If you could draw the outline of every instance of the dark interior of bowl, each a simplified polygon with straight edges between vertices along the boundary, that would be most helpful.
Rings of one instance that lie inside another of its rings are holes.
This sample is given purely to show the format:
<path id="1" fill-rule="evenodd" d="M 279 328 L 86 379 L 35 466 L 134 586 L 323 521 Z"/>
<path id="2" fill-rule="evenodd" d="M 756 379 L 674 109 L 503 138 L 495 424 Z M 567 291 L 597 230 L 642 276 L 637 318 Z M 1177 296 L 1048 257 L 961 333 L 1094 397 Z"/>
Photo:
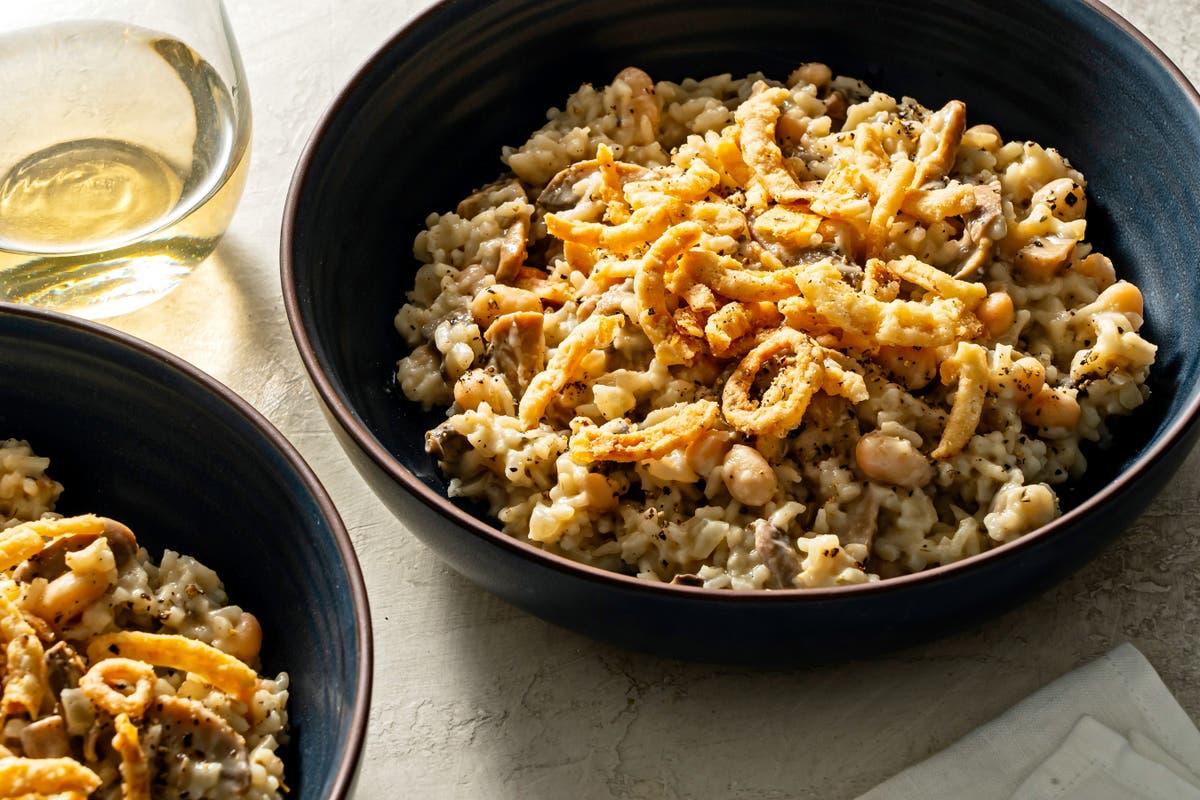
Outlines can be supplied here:
<path id="1" fill-rule="evenodd" d="M 127 523 L 157 562 L 166 548 L 195 557 L 218 573 L 232 602 L 255 614 L 263 627 L 262 672 L 271 676 L 287 670 L 291 678 L 289 708 L 293 741 L 282 750 L 291 797 L 314 800 L 340 796 L 348 789 L 350 770 L 339 776 L 347 752 L 352 767 L 365 725 L 365 686 L 360 681 L 360 667 L 371 655 L 357 620 L 353 593 L 358 569 L 338 548 L 335 528 L 345 534 L 331 505 L 313 494 L 315 479 L 283 450 L 285 440 L 259 426 L 248 410 L 228 404 L 193 372 L 181 370 L 163 357 L 87 325 L 0 304 L 0 438 L 26 439 L 38 454 L 52 459 L 49 473 L 66 487 L 57 510 L 67 514 L 94 512 Z"/>
<path id="2" fill-rule="evenodd" d="M 1111 481 L 1167 434 L 1196 399 L 1198 253 L 1200 209 L 1200 119 L 1194 98 L 1172 72 L 1102 10 L 1073 0 L 882 2 L 873 0 L 716 3 L 708 0 L 560 0 L 484 2 L 453 0 L 439 5 L 385 49 L 349 89 L 313 152 L 294 218 L 295 287 L 305 330 L 336 391 L 383 446 L 431 487 L 444 494 L 444 483 L 424 451 L 422 432 L 439 418 L 405 401 L 390 381 L 392 369 L 405 348 L 390 325 L 417 268 L 410 247 L 428 212 L 450 210 L 463 195 L 501 173 L 500 147 L 520 144 L 581 82 L 605 83 L 625 65 L 638 65 L 660 80 L 759 70 L 781 80 L 799 63 L 818 59 L 885 92 L 911 95 L 933 108 L 954 97 L 967 101 L 969 124 L 992 123 L 1009 139 L 1031 139 L 1060 150 L 1089 178 L 1089 236 L 1146 295 L 1146 335 L 1159 346 L 1150 403 L 1119 424 L 1112 448 L 1092 461 L 1086 479 L 1062 493 L 1068 509 Z"/>

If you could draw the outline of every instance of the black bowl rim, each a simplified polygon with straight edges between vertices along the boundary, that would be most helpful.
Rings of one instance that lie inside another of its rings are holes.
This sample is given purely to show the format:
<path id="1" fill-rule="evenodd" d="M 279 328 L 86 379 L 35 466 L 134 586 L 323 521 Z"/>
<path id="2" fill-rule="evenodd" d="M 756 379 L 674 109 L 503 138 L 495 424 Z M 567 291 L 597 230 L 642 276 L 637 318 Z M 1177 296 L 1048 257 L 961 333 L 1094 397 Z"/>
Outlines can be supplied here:
<path id="1" fill-rule="evenodd" d="M 439 0 L 396 32 L 365 61 L 326 109 L 307 140 L 293 175 L 285 204 L 280 246 L 281 281 L 285 310 L 297 348 L 313 385 L 335 420 L 375 465 L 418 500 L 465 531 L 536 564 L 602 584 L 611 584 L 631 592 L 704 602 L 751 604 L 813 602 L 893 592 L 915 584 L 939 580 L 945 576 L 977 570 L 1031 547 L 1086 518 L 1139 481 L 1182 440 L 1200 416 L 1200 394 L 1192 401 L 1151 447 L 1114 480 L 1072 510 L 1048 524 L 1013 541 L 953 563 L 876 582 L 820 588 L 722 591 L 645 580 L 570 560 L 509 535 L 465 511 L 429 487 L 397 460 L 378 440 L 342 398 L 324 368 L 307 333 L 296 282 L 296 254 L 297 216 L 307 187 L 318 167 L 317 156 L 330 130 L 348 108 L 352 111 L 359 90 L 380 79 L 377 73 L 383 61 L 408 41 L 411 50 L 421 45 L 442 25 L 453 22 L 448 16 L 483 0 Z M 1200 116 L 1200 94 L 1178 66 L 1138 28 L 1099 0 L 1078 0 L 1079 12 L 1093 11 L 1126 35 L 1130 46 L 1140 46 L 1174 82 Z"/>
<path id="2" fill-rule="evenodd" d="M 276 449 L 296 472 L 327 523 L 346 568 L 355 615 L 360 654 L 356 677 L 358 689 L 352 713 L 350 736 L 339 763 L 328 800 L 345 800 L 351 791 L 365 740 L 372 690 L 374 653 L 370 611 L 364 578 L 349 534 L 329 495 L 315 473 L 287 438 L 260 412 L 222 383 L 185 360 L 143 340 L 100 324 L 44 309 L 0 301 L 0 317 L 20 317 L 81 332 L 87 336 L 104 340 L 149 359 L 185 377 L 205 391 L 217 397 L 234 413 L 242 417 Z"/>

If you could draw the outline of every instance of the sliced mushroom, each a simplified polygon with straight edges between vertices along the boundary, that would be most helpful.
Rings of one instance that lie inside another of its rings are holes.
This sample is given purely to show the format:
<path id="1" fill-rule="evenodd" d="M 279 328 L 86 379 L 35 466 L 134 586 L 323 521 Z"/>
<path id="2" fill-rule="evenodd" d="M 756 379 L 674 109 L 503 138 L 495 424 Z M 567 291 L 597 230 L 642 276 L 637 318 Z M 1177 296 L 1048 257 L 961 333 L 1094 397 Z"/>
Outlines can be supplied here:
<path id="1" fill-rule="evenodd" d="M 966 219 L 967 229 L 974 240 L 990 239 L 995 242 L 1007 235 L 1007 226 L 1003 213 L 1000 184 L 996 181 L 988 184 L 974 186 L 976 204 L 974 212 Z"/>
<path id="2" fill-rule="evenodd" d="M 494 273 L 498 282 L 509 283 L 515 278 L 527 255 L 526 245 L 530 232 L 532 211 L 527 207 L 511 219 L 502 235 L 494 264 L 486 261 L 482 266 Z M 514 201 L 521 201 L 523 205 L 529 202 L 524 188 L 516 178 L 506 178 L 488 185 L 477 191 L 459 203 L 456 213 L 465 219 L 471 219 L 486 211 Z"/>
<path id="3" fill-rule="evenodd" d="M 654 142 L 658 136 L 661 113 L 654 82 L 647 73 L 637 67 L 626 67 L 614 79 L 614 85 L 618 82 L 624 83 L 628 88 L 630 93 L 628 99 L 622 101 L 617 109 L 619 125 L 618 139 L 634 145 L 645 145 Z"/>
<path id="4" fill-rule="evenodd" d="M 72 689 L 77 687 L 80 679 L 86 671 L 86 665 L 73 648 L 66 641 L 61 641 L 46 650 L 45 657 L 47 680 L 53 696 L 58 698 L 65 689 Z"/>
<path id="5" fill-rule="evenodd" d="M 130 560 L 135 557 L 139 549 L 136 538 L 131 530 L 120 522 L 107 518 L 102 518 L 104 525 L 104 534 L 110 547 L 119 570 Z"/>
<path id="6" fill-rule="evenodd" d="M 37 578 L 52 580 L 68 570 L 65 558 L 67 553 L 79 551 L 89 546 L 102 536 L 106 539 L 119 571 L 136 555 L 138 548 L 136 538 L 130 529 L 121 523 L 105 518 L 103 534 L 75 534 L 59 538 L 17 567 L 13 574 L 14 581 L 26 584 Z"/>
<path id="7" fill-rule="evenodd" d="M 870 553 L 877 531 L 880 506 L 879 488 L 869 485 L 858 499 L 849 504 L 847 508 L 846 528 L 839 532 L 839 539 L 842 545 L 863 544 Z"/>
<path id="8" fill-rule="evenodd" d="M 995 242 L 1004 238 L 1007 234 L 1007 224 L 1004 216 L 999 184 L 995 182 L 985 185 L 974 186 L 976 203 L 975 208 L 965 220 L 966 224 L 960 244 L 963 252 L 963 261 L 954 277 L 960 279 L 974 274 L 987 262 Z"/>
<path id="9" fill-rule="evenodd" d="M 536 202 L 539 209 L 548 212 L 561 213 L 576 208 L 582 201 L 592 199 L 589 193 L 601 183 L 601 167 L 598 159 L 577 162 L 557 173 L 539 195 Z M 651 175 L 651 171 L 642 166 L 626 162 L 616 161 L 615 166 L 622 185 L 629 182 L 646 179 Z"/>
<path id="10" fill-rule="evenodd" d="M 488 328 L 483 337 L 489 346 L 488 355 L 489 362 L 504 378 L 514 397 L 522 396 L 533 377 L 545 367 L 546 347 L 544 333 L 544 315 L 539 312 L 522 311 L 499 316 Z"/>
<path id="11" fill-rule="evenodd" d="M 20 582 L 46 581 L 29 609 L 37 618 L 31 617 L 30 627 L 44 643 L 55 641 L 57 628 L 75 618 L 109 589 L 114 576 L 113 571 L 106 568 L 75 571 L 68 564 L 68 556 L 90 548 L 97 550 L 106 549 L 110 552 L 117 572 L 130 563 L 137 551 L 137 540 L 126 526 L 111 520 L 105 520 L 103 533 L 72 534 L 56 540 L 18 566 L 13 575 Z"/>
<path id="12" fill-rule="evenodd" d="M 85 763 L 97 770 L 102 766 L 102 757 L 109 752 L 111 740 L 113 735 L 113 727 L 111 718 L 97 717 L 94 724 L 88 729 L 83 741 L 83 754 Z M 115 774 L 116 768 L 110 766 L 109 770 Z"/>
<path id="13" fill-rule="evenodd" d="M 681 573 L 674 576 L 670 582 L 673 585 L 677 585 L 697 587 L 704 587 L 704 580 L 695 574 L 689 573 Z"/>
<path id="14" fill-rule="evenodd" d="M 801 147 L 803 136 L 807 131 L 811 120 L 797 109 L 782 113 L 776 123 L 776 139 L 786 156 L 795 153 Z"/>
<path id="15" fill-rule="evenodd" d="M 848 105 L 847 99 L 844 93 L 840 90 L 836 90 L 831 92 L 824 100 L 826 108 L 826 114 L 830 119 L 834 130 L 839 130 L 845 122 L 847 113 Z"/>
<path id="16" fill-rule="evenodd" d="M 61 538 L 21 564 L 16 571 L 22 581 L 44 580 L 46 583 L 30 607 L 30 611 L 54 629 L 75 618 L 105 593 L 113 583 L 114 572 L 106 567 L 74 570 L 68 563 L 68 556 L 89 549 L 110 552 L 117 571 L 130 561 L 136 550 L 136 542 L 128 528 L 112 521 L 108 520 L 103 534 L 77 534 Z M 38 622 L 30 625 L 43 641 L 52 641 L 55 635 Z"/>
<path id="17" fill-rule="evenodd" d="M 794 545 L 785 534 L 765 520 L 759 519 L 752 524 L 755 540 L 755 550 L 762 564 L 768 568 L 770 575 L 766 588 L 778 589 L 793 588 L 793 580 L 801 570 L 799 555 Z"/>
<path id="18" fill-rule="evenodd" d="M 510 201 L 517 200 L 528 201 L 527 194 L 518 179 L 510 177 L 500 179 L 481 188 L 461 201 L 456 208 L 457 215 L 468 220 L 473 218 L 484 211 Z"/>
<path id="19" fill-rule="evenodd" d="M 52 715 L 33 722 L 23 728 L 19 734 L 24 756 L 30 758 L 50 758 L 69 757 L 71 753 L 69 740 L 62 717 L 58 715 Z"/>
<path id="20" fill-rule="evenodd" d="M 499 254 L 495 272 L 496 280 L 500 283 L 511 283 L 518 274 L 527 257 L 526 243 L 528 238 L 530 226 L 530 215 L 521 215 L 515 219 L 506 230 L 501 240 Z"/>
<path id="21" fill-rule="evenodd" d="M 921 187 L 929 181 L 943 177 L 954 165 L 959 145 L 965 128 L 966 112 L 966 105 L 958 100 L 951 100 L 943 108 L 929 116 L 925 122 L 925 129 L 918 142 L 917 167 L 912 186 Z"/>
<path id="22" fill-rule="evenodd" d="M 148 734 L 146 738 L 154 777 L 155 797 L 174 798 L 187 797 L 186 790 L 198 768 L 208 770 L 214 764 L 219 765 L 219 773 L 213 795 L 222 797 L 242 795 L 250 786 L 251 774 L 245 740 L 219 716 L 196 701 L 181 697 L 163 696 L 155 699 L 146 716 Z"/>
<path id="23" fill-rule="evenodd" d="M 447 420 L 425 434 L 425 450 L 440 461 L 451 463 L 456 463 L 460 457 L 470 449 L 470 444 L 464 436 L 452 427 Z"/>

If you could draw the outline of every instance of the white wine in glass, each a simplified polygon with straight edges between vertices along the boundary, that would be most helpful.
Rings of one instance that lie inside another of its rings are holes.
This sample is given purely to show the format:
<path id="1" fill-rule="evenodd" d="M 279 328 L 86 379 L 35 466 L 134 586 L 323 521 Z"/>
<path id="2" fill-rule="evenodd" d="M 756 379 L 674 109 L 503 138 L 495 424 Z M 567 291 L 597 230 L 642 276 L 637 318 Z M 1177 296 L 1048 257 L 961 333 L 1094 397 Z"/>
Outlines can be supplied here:
<path id="1" fill-rule="evenodd" d="M 168 293 L 213 251 L 229 223 L 244 186 L 249 157 L 250 112 L 242 68 L 219 0 L 161 1 L 140 7 L 158 14 L 174 33 L 115 18 L 54 19 L 0 34 L 0 84 L 8 87 L 0 116 L 0 300 L 44 306 L 95 319 L 130 312 Z M 41 13 L 73 3 L 49 1 Z M 208 54 L 196 50 L 188 40 L 207 46 Z"/>

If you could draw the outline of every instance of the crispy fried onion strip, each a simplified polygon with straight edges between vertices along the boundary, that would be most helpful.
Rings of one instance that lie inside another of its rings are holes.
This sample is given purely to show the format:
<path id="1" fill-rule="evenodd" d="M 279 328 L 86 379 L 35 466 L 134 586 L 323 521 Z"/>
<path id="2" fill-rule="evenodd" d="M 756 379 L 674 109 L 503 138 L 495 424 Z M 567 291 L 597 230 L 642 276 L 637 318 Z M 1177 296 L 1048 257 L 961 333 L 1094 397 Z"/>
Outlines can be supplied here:
<path id="1" fill-rule="evenodd" d="M 132 723 L 128 715 L 123 713 L 118 715 L 115 721 L 116 732 L 112 740 L 112 746 L 122 758 L 119 768 L 123 783 L 123 800 L 150 800 L 150 772 L 148 762 L 139 742 L 137 729 Z"/>
<path id="2" fill-rule="evenodd" d="M 97 774 L 72 758 L 31 758 L 5 757 L 0 759 L 0 797 L 13 798 L 29 795 L 47 795 L 76 793 L 80 795 L 89 795 L 100 787 L 102 781 Z"/>
<path id="3" fill-rule="evenodd" d="M 576 207 L 585 193 L 577 185 L 588 183 L 598 175 L 598 187 L 602 199 L 608 203 L 607 212 L 610 218 L 615 204 L 628 210 L 623 191 L 624 184 L 647 177 L 651 173 L 647 168 L 636 164 L 615 160 L 611 149 L 606 144 L 599 144 L 596 159 L 577 161 L 558 172 L 548 183 L 537 198 L 538 205 L 550 210 L 559 211 Z M 625 221 L 608 218 L 613 223 Z"/>
<path id="4" fill-rule="evenodd" d="M 961 300 L 968 308 L 974 309 L 987 295 L 987 288 L 983 284 L 964 281 L 955 278 L 943 271 L 912 256 L 908 255 L 900 259 L 887 262 L 885 269 L 892 274 L 946 298 Z"/>
<path id="5" fill-rule="evenodd" d="M 806 267 L 798 282 L 801 291 L 814 310 L 831 324 L 848 332 L 872 339 L 879 345 L 910 346 L 938 346 L 976 337 L 982 333 L 982 327 L 978 319 L 958 299 L 927 296 L 923 302 L 897 300 L 885 302 L 856 291 L 841 278 L 841 274 L 831 261 L 825 260 Z"/>
<path id="6" fill-rule="evenodd" d="M 762 328 L 777 327 L 784 317 L 773 302 L 746 303 L 735 301 L 723 306 L 709 317 L 704 326 L 703 332 L 713 354 L 719 357 L 724 356 L 740 338 Z"/>
<path id="7" fill-rule="evenodd" d="M 3 693 L 0 697 L 0 714 L 4 717 L 17 714 L 26 714 L 32 720 L 36 720 L 43 700 L 49 692 L 44 650 L 35 630 L 25 618 L 11 596 L 17 593 L 16 585 L 8 581 L 0 595 L 0 637 L 5 641 L 6 665 L 3 683 Z"/>
<path id="8" fill-rule="evenodd" d="M 723 202 L 703 201 L 689 205 L 686 211 L 688 218 L 693 221 L 700 223 L 705 232 L 718 236 L 732 236 L 739 239 L 747 233 L 748 225 L 746 215 L 738 208 Z"/>
<path id="9" fill-rule="evenodd" d="M 737 260 L 731 257 L 703 250 L 687 250 L 680 259 L 680 266 L 694 281 L 708 286 L 715 292 L 731 299 L 744 302 L 779 301 L 798 294 L 797 277 L 801 272 L 800 268 L 786 268 L 778 270 L 759 270 L 747 269 Z"/>
<path id="10" fill-rule="evenodd" d="M 82 516 L 25 522 L 8 529 L 0 533 L 0 572 L 6 571 L 39 552 L 45 547 L 44 539 L 53 539 L 76 534 L 98 534 L 104 531 L 104 519 L 91 514 Z"/>
<path id="11" fill-rule="evenodd" d="M 683 222 L 667 230 L 646 253 L 639 266 L 635 280 L 635 289 L 639 307 L 638 323 L 654 346 L 656 358 L 662 363 L 669 365 L 689 362 L 697 352 L 696 344 L 678 330 L 667 304 L 666 274 L 673 262 L 686 250 L 699 242 L 702 231 L 696 222 Z"/>
<path id="12" fill-rule="evenodd" d="M 927 118 L 924 131 L 919 139 L 917 157 L 917 171 L 912 183 L 913 188 L 920 187 L 929 180 L 942 177 L 953 167 L 960 142 L 965 129 L 966 111 L 965 104 L 959 100 L 951 100 L 947 105 Z"/>
<path id="13" fill-rule="evenodd" d="M 614 225 L 606 225 L 602 223 L 569 219 L 553 213 L 545 215 L 544 219 L 548 233 L 566 242 L 574 242 L 594 248 L 601 248 L 616 252 L 625 253 L 641 245 L 655 240 L 666 230 L 670 222 L 670 207 L 666 204 L 656 204 L 636 209 L 625 223 Z"/>
<path id="14" fill-rule="evenodd" d="M 818 336 L 830 333 L 833 328 L 825 318 L 818 314 L 811 304 L 801 295 L 797 295 L 779 302 L 776 306 L 782 314 L 787 326 L 814 336 Z"/>
<path id="15" fill-rule="evenodd" d="M 16 526 L 0 534 L 0 571 L 6 571 L 19 564 L 42 550 L 45 545 L 45 541 L 39 533 L 24 526 Z"/>
<path id="16" fill-rule="evenodd" d="M 732 186 L 744 188 L 748 187 L 753 183 L 754 174 L 743 158 L 739 143 L 733 136 L 725 135 L 718 140 L 715 149 L 715 153 L 725 174 L 727 182 Z"/>
<path id="17" fill-rule="evenodd" d="M 717 299 L 709 287 L 696 282 L 682 270 L 676 270 L 667 277 L 666 286 L 667 290 L 678 296 L 694 311 L 709 314 L 716 310 L 718 306 Z"/>
<path id="18" fill-rule="evenodd" d="M 975 185 L 956 183 L 943 188 L 933 189 L 913 189 L 907 192 L 902 204 L 901 209 L 904 213 L 914 217 L 923 224 L 931 225 L 949 217 L 965 215 L 973 211 L 978 204 Z"/>
<path id="19" fill-rule="evenodd" d="M 960 453 L 974 434 L 982 414 L 989 378 L 986 349 L 976 343 L 960 342 L 954 355 L 942 363 L 940 371 L 942 382 L 947 385 L 957 379 L 958 385 L 948 420 L 938 445 L 931 455 L 936 459 L 948 458 Z"/>
<path id="20" fill-rule="evenodd" d="M 90 514 L 78 516 L 53 519 L 38 520 L 23 523 L 9 530 L 27 529 L 35 531 L 40 535 L 47 538 L 58 538 L 66 535 L 79 534 L 96 534 L 104 532 L 105 522 L 104 518 Z"/>
<path id="21" fill-rule="evenodd" d="M 606 144 L 602 143 L 598 146 L 595 162 L 601 176 L 601 185 L 604 198 L 608 203 L 624 204 L 624 194 L 622 190 L 622 181 L 617 163 L 614 159 L 612 151 Z M 613 209 L 610 204 L 610 214 Z"/>
<path id="22" fill-rule="evenodd" d="M 889 302 L 898 298 L 900 287 L 899 277 L 888 270 L 886 264 L 880 259 L 869 259 L 865 268 L 860 290 L 864 293 L 884 302 Z"/>
<path id="23" fill-rule="evenodd" d="M 94 664 L 80 679 L 79 687 L 86 697 L 97 707 L 112 715 L 127 715 L 136 719 L 141 718 L 152 701 L 154 684 L 157 679 L 153 669 L 149 664 L 127 658 L 110 658 Z"/>
<path id="24" fill-rule="evenodd" d="M 631 431 L 627 420 L 615 420 L 600 427 L 585 427 L 572 437 L 570 443 L 570 456 L 576 463 L 585 464 L 597 461 L 630 462 L 658 459 L 696 440 L 707 430 L 711 429 L 720 418 L 720 406 L 713 400 L 679 403 L 656 413 L 666 417 L 653 424 Z"/>
<path id="25" fill-rule="evenodd" d="M 815 391 L 822 387 L 825 376 L 823 348 L 809 336 L 789 328 L 781 328 L 767 336 L 744 357 L 728 380 L 723 390 L 722 409 L 729 424 L 744 434 L 783 437 L 799 424 Z M 755 382 L 760 372 L 776 359 L 782 361 L 775 375 L 759 401 L 752 397 Z"/>
<path id="26" fill-rule="evenodd" d="M 812 193 L 804 190 L 785 165 L 783 155 L 776 140 L 776 123 L 780 115 L 782 105 L 789 97 L 789 91 L 782 87 L 768 88 L 763 82 L 757 82 L 754 87 L 752 96 L 735 109 L 735 120 L 740 127 L 739 141 L 742 158 L 762 183 L 772 198 L 781 203 L 789 203 L 812 197 Z"/>
<path id="27" fill-rule="evenodd" d="M 826 356 L 823 363 L 824 373 L 822 389 L 826 394 L 843 397 L 856 404 L 867 400 L 869 396 L 864 377 L 860 374 L 843 368 L 837 361 L 830 357 Z"/>
<path id="28" fill-rule="evenodd" d="M 663 191 L 675 198 L 686 203 L 696 203 L 704 199 L 713 188 L 719 183 L 721 178 L 720 174 L 699 157 L 694 157 L 680 175 L 667 176 L 662 185 Z"/>
<path id="29" fill-rule="evenodd" d="M 518 416 L 526 430 L 537 426 L 555 396 L 573 379 L 584 359 L 591 352 L 608 347 L 625 319 L 623 315 L 606 315 L 594 314 L 576 326 L 558 346 L 542 371 L 533 377 L 520 402 Z"/>
<path id="30" fill-rule="evenodd" d="M 107 659 L 120 657 L 193 673 L 218 689 L 250 705 L 258 685 L 258 677 L 253 669 L 238 659 L 206 643 L 179 635 L 154 634 L 137 631 L 123 631 L 95 637 L 89 644 L 87 650 L 89 661 L 94 663 Z"/>
<path id="31" fill-rule="evenodd" d="M 821 183 L 817 195 L 810 204 L 811 210 L 826 218 L 840 220 L 848 224 L 859 233 L 865 233 L 872 214 L 871 201 L 867 195 L 874 191 L 860 166 L 844 162 L 835 162 L 827 176 Z"/>
<path id="32" fill-rule="evenodd" d="M 775 205 L 756 217 L 753 224 L 754 232 L 765 241 L 770 243 L 798 249 L 804 249 L 813 247 L 813 237 L 818 233 L 821 222 L 824 218 L 819 215 L 806 212 L 801 208 Z"/>
<path id="33" fill-rule="evenodd" d="M 872 210 L 866 234 L 867 255 L 871 257 L 880 255 L 887 244 L 893 224 L 916 172 L 916 166 L 905 157 L 901 157 L 893 163 L 889 172 L 879 191 L 879 197 Z"/>

